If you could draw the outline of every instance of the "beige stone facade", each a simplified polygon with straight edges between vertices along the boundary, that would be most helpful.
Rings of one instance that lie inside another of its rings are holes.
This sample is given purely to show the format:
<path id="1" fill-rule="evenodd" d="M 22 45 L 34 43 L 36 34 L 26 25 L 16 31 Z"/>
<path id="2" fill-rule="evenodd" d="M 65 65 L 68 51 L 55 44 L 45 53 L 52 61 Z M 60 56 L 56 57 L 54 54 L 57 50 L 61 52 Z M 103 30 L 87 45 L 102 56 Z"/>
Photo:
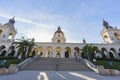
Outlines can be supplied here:
<path id="1" fill-rule="evenodd" d="M 56 57 L 60 58 L 69 57 L 74 57 L 74 53 L 78 53 L 81 57 L 81 49 L 87 44 L 89 44 L 89 43 L 68 43 L 67 44 L 66 39 L 64 34 L 60 27 L 58 27 L 57 31 L 54 33 L 52 38 L 52 42 L 47 43 L 43 42 L 37 42 L 35 43 L 39 46 L 35 48 L 36 52 L 36 55 L 41 54 L 43 58 L 44 57 Z M 93 44 L 93 45 L 98 47 L 99 49 L 99 50 L 103 51 L 106 57 L 111 58 L 111 54 L 114 58 L 120 59 L 120 47 L 119 43 L 120 43 L 119 37 L 120 33 L 120 29 L 115 28 L 108 26 L 108 24 L 106 25 L 105 21 L 103 24 L 104 27 L 101 33 L 101 35 L 103 39 L 103 43 L 99 44 L 94 43 L 90 43 L 91 44 Z M 8 51 L 10 46 L 13 46 L 11 45 L 14 38 L 17 32 L 14 27 L 14 18 L 12 19 L 10 19 L 8 23 L 4 25 L 0 25 L 0 46 L 4 45 L 6 47 L 6 51 L 7 49 Z M 103 56 L 99 53 L 96 53 L 96 57 L 101 57 Z M 17 54 L 17 49 L 16 47 L 16 52 L 15 57 L 18 53 Z M 5 35 L 7 37 L 4 37 L 4 33 Z M 10 38 L 8 37 L 11 36 Z M 9 23 L 11 24 L 8 24 Z M 108 39 L 105 39 L 106 38 Z M 119 44 L 116 44 L 117 43 Z"/>

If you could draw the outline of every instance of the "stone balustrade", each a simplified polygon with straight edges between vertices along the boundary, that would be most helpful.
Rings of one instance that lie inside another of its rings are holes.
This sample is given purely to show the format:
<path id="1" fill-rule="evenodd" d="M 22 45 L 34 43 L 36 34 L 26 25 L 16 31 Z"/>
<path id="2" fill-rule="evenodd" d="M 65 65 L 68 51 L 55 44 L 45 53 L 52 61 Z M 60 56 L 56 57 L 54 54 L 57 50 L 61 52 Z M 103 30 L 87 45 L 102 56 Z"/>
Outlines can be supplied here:
<path id="1" fill-rule="evenodd" d="M 40 56 L 41 55 L 37 55 L 32 58 L 29 58 L 18 64 L 17 66 L 19 70 L 23 70 L 26 66 L 38 59 Z"/>
<path id="2" fill-rule="evenodd" d="M 111 69 L 105 69 L 103 65 L 97 65 L 97 66 L 92 63 L 86 59 L 81 59 L 81 57 L 75 56 L 78 61 L 81 61 L 85 64 L 92 70 L 98 74 L 103 75 L 114 75 L 112 76 L 120 75 L 120 71 L 119 70 Z"/>

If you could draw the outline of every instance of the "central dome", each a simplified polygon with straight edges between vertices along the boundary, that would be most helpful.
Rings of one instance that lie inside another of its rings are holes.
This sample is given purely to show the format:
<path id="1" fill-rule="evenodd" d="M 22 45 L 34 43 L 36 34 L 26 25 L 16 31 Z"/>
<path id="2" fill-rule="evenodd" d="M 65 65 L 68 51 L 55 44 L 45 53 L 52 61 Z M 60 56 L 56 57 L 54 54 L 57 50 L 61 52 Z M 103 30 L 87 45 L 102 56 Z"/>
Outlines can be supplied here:
<path id="1" fill-rule="evenodd" d="M 65 38 L 64 34 L 61 29 L 60 26 L 56 29 L 58 30 L 54 33 L 52 40 L 52 42 L 59 43 L 65 43 L 66 42 L 66 38 Z"/>

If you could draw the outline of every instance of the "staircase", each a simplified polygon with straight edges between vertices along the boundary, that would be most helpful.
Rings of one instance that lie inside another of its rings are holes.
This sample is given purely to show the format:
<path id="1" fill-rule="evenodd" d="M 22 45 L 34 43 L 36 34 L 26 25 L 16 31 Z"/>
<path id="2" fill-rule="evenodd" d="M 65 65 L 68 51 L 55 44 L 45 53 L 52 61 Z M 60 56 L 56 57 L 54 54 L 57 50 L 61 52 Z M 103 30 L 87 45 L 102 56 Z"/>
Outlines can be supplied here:
<path id="1" fill-rule="evenodd" d="M 79 62 L 74 58 L 39 58 L 39 59 L 32 63 L 28 65 L 28 66 L 23 69 L 26 70 L 38 70 L 53 71 L 90 71 L 90 70 L 86 65 L 81 62 Z"/>

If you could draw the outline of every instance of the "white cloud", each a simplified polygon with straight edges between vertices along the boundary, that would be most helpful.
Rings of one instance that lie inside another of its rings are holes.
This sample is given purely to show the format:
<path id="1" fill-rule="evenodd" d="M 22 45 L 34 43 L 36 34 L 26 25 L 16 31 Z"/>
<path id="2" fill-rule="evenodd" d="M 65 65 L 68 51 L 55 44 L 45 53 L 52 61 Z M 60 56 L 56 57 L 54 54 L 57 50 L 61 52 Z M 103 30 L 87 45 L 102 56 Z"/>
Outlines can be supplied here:
<path id="1" fill-rule="evenodd" d="M 51 25 L 41 24 L 43 23 L 37 23 L 31 20 L 26 19 L 18 17 L 16 17 L 15 20 L 18 21 L 26 23 L 33 24 L 41 27 L 48 28 L 55 29 L 55 27 Z M 0 16 L 6 18 L 10 19 L 10 18 L 14 17 L 13 16 L 6 14 L 4 14 L 0 13 Z"/>
<path id="2" fill-rule="evenodd" d="M 19 31 L 17 36 L 16 37 L 16 38 L 20 38 L 20 36 L 25 36 L 27 38 L 32 38 L 34 37 L 36 42 L 51 42 L 51 39 L 53 35 L 54 31 L 56 31 L 56 30 L 59 25 L 59 24 L 61 24 L 60 27 L 62 24 L 62 31 L 65 33 L 69 34 L 69 30 L 67 28 L 66 30 L 66 25 L 70 27 L 71 26 L 66 23 L 68 23 L 65 17 L 65 16 L 55 14 L 43 13 L 41 12 L 40 14 L 36 14 L 39 12 L 36 12 L 34 16 L 29 17 L 31 18 L 32 20 L 30 20 L 29 20 L 24 17 L 24 18 L 20 17 L 19 16 L 19 15 L 16 17 L 15 18 L 16 21 L 21 22 L 29 24 L 27 25 L 32 24 L 28 27 L 31 27 L 24 30 L 23 29 L 25 28 L 21 28 L 22 30 L 19 29 L 19 25 L 16 27 L 18 27 L 18 31 Z M 49 20 L 53 25 L 55 22 L 55 25 L 58 24 L 58 26 L 55 27 L 51 25 L 46 25 L 47 23 L 46 21 L 46 24 L 39 23 L 39 22 L 35 22 L 36 20 L 40 21 L 39 20 L 39 18 L 41 18 L 42 16 L 42 19 L 47 20 Z M 6 14 L 0 13 L 0 16 L 6 18 L 10 19 L 10 18 L 14 17 L 8 14 Z M 71 40 L 71 41 L 75 42 L 77 40 Z M 22 24 L 23 26 L 20 27 L 24 27 L 24 25 L 25 24 Z M 36 19 L 35 21 L 31 21 L 33 20 L 34 19 Z M 22 15 L 24 16 L 24 14 L 20 14 Z M 28 16 L 30 16 L 29 13 Z M 34 27 L 34 28 L 32 27 L 33 25 Z M 67 36 L 66 34 L 65 36 Z M 68 41 L 70 42 L 70 40 Z"/>
<path id="3" fill-rule="evenodd" d="M 27 37 L 31 38 L 35 38 L 35 41 L 37 42 L 41 41 L 39 42 L 51 42 L 51 39 L 53 34 L 49 31 L 47 32 L 48 31 L 42 32 L 40 31 L 28 30 L 26 34 Z"/>

